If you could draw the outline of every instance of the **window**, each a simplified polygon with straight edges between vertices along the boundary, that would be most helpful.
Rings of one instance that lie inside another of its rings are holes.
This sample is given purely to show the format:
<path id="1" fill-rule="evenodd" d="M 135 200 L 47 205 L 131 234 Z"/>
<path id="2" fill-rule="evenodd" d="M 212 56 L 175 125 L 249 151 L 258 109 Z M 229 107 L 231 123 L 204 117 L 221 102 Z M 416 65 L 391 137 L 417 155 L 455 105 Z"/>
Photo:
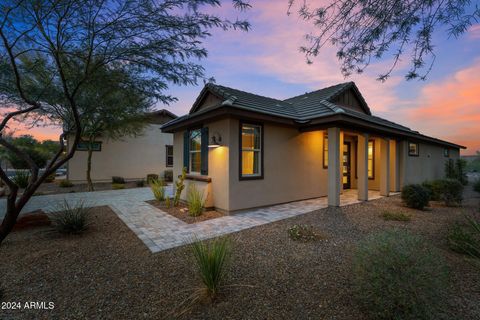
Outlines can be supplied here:
<path id="1" fill-rule="evenodd" d="M 173 146 L 171 145 L 166 145 L 166 166 L 168 167 L 172 167 L 173 165 Z"/>
<path id="2" fill-rule="evenodd" d="M 450 149 L 446 148 L 444 150 L 444 155 L 445 157 L 449 157 L 449 150 Z"/>
<path id="3" fill-rule="evenodd" d="M 373 140 L 369 140 L 368 143 L 368 178 L 370 179 L 374 179 L 375 167 L 375 141 Z"/>
<path id="4" fill-rule="evenodd" d="M 262 140 L 263 131 L 262 125 L 244 124 L 240 123 L 240 128 L 240 178 L 262 178 L 263 174 L 262 166 L 263 156 L 262 150 L 263 138 Z"/>
<path id="5" fill-rule="evenodd" d="M 189 156 L 190 160 L 189 167 L 191 173 L 200 173 L 201 171 L 201 144 L 202 140 L 201 137 L 201 129 L 190 130 L 189 142 L 190 140 Z"/>
<path id="6" fill-rule="evenodd" d="M 328 168 L 328 136 L 326 132 L 325 131 L 323 138 L 323 168 Z"/>
<path id="7" fill-rule="evenodd" d="M 89 142 L 87 141 L 80 141 L 77 145 L 76 151 L 88 151 L 89 147 Z M 94 141 L 91 145 L 92 152 L 93 151 L 101 151 L 102 142 L 98 141 Z"/>
<path id="8" fill-rule="evenodd" d="M 416 143 L 409 142 L 409 156 L 419 156 L 419 145 L 420 144 Z"/>

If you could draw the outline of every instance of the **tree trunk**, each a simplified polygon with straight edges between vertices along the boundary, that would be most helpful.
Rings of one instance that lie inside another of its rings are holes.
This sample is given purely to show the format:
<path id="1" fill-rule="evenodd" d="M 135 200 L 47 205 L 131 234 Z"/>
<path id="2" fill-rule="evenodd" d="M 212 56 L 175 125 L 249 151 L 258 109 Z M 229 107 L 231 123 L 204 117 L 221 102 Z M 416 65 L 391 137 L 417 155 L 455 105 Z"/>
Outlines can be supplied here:
<path id="1" fill-rule="evenodd" d="M 15 224 L 21 209 L 16 207 L 15 202 L 17 195 L 17 190 L 10 190 L 7 200 L 7 206 L 4 218 L 0 226 L 0 245 L 3 241 L 12 230 Z"/>
<path id="2" fill-rule="evenodd" d="M 91 138 L 90 137 L 88 147 L 87 166 L 86 177 L 87 181 L 88 191 L 94 191 L 94 186 L 91 177 L 91 161 L 93 152 L 92 148 L 92 144 L 93 142 Z"/>

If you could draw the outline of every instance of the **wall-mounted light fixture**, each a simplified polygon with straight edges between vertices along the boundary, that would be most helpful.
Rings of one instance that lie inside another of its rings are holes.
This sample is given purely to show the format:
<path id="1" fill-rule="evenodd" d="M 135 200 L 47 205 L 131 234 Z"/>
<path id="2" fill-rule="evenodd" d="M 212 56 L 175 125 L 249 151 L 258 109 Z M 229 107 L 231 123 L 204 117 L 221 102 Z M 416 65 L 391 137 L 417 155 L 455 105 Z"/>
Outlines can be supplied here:
<path id="1" fill-rule="evenodd" d="M 221 145 L 222 140 L 221 136 L 217 131 L 216 133 L 212 135 L 209 142 L 210 142 L 208 146 L 209 148 L 213 148 L 220 147 Z"/>

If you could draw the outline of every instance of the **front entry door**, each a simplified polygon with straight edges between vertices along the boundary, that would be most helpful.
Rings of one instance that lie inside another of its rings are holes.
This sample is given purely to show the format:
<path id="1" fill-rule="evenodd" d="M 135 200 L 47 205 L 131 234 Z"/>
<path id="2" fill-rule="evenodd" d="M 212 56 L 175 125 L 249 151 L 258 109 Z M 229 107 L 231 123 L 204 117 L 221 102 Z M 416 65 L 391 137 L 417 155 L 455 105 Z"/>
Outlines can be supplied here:
<path id="1" fill-rule="evenodd" d="M 350 155 L 351 147 L 350 142 L 344 142 L 343 152 L 342 163 L 342 172 L 343 174 L 342 179 L 343 185 L 343 189 L 350 189 L 351 187 L 351 163 L 350 159 L 351 159 Z"/>

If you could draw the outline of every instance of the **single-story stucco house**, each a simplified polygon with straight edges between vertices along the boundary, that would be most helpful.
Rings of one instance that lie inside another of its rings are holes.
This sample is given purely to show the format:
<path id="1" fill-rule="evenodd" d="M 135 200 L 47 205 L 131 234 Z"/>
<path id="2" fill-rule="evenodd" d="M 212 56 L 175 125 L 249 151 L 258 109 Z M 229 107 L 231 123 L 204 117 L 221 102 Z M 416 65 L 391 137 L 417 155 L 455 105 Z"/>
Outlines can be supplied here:
<path id="1" fill-rule="evenodd" d="M 171 170 L 174 164 L 173 149 L 173 135 L 169 133 L 163 133 L 160 128 L 163 124 L 176 118 L 177 116 L 167 110 L 163 109 L 148 114 L 148 123 L 141 135 L 133 137 L 127 136 L 119 140 L 112 141 L 99 138 L 94 144 L 94 151 L 92 157 L 92 167 L 91 172 L 92 180 L 96 182 L 106 182 L 111 181 L 113 176 L 118 176 L 122 177 L 126 180 L 136 180 L 145 179 L 147 174 L 161 174 L 166 170 Z M 77 145 L 77 150 L 73 158 L 67 163 L 67 179 L 73 182 L 86 182 L 87 155 L 87 144 L 82 141 Z M 73 141 L 73 137 L 69 136 L 67 143 L 68 151 L 72 147 Z"/>
<path id="2" fill-rule="evenodd" d="M 195 183 L 204 193 L 207 207 L 227 212 L 312 198 L 327 196 L 329 205 L 339 206 L 342 189 L 358 189 L 358 200 L 368 200 L 368 190 L 376 190 L 385 196 L 400 190 L 403 185 L 439 178 L 444 175 L 444 164 L 447 159 L 458 159 L 461 146 L 421 134 L 406 127 L 373 115 L 356 85 L 351 81 L 283 100 L 266 97 L 210 83 L 203 88 L 188 114 L 170 121 L 162 126 L 162 132 L 174 133 L 174 177 L 180 176 L 183 166 L 188 169 L 187 184 Z"/>

